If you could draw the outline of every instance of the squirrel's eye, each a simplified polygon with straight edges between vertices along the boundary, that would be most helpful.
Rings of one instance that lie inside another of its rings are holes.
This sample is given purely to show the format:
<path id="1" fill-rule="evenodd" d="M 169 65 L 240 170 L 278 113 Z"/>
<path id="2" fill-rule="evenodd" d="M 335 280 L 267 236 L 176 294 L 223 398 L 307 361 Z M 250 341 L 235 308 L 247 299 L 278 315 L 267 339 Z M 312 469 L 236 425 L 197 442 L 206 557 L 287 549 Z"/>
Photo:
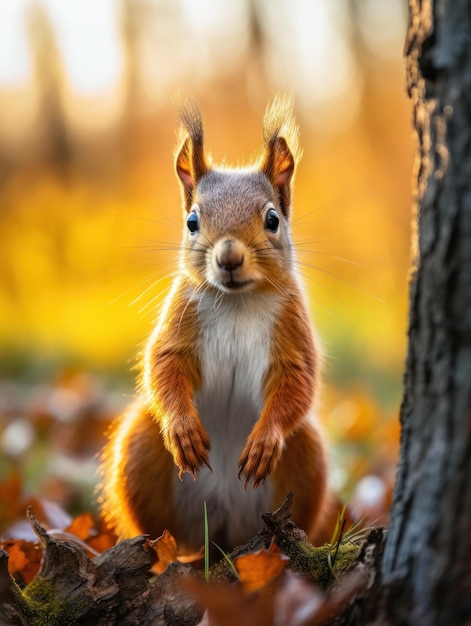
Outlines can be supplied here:
<path id="1" fill-rule="evenodd" d="M 265 228 L 271 232 L 275 233 L 278 229 L 280 221 L 278 214 L 275 209 L 271 208 L 267 212 L 265 220 Z"/>
<path id="2" fill-rule="evenodd" d="M 189 230 L 192 234 L 199 230 L 199 219 L 196 213 L 197 212 L 192 211 L 188 216 L 186 223 Z"/>

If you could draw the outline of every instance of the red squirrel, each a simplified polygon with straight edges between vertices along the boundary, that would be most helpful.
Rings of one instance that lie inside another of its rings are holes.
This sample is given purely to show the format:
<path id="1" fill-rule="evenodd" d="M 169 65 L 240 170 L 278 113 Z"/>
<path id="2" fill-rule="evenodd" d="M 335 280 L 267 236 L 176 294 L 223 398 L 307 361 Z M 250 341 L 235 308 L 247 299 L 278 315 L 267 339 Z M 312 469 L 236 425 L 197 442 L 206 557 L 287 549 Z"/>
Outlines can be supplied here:
<path id="1" fill-rule="evenodd" d="M 103 517 L 121 538 L 146 533 L 157 537 L 167 528 L 177 541 L 180 553 L 194 553 L 202 546 L 204 535 L 203 501 L 207 504 L 210 538 L 227 551 L 247 541 L 261 529 L 260 513 L 277 508 L 290 490 L 294 492 L 293 521 L 313 538 L 326 504 L 326 450 L 313 414 L 320 357 L 297 268 L 290 232 L 292 181 L 300 154 L 292 101 L 280 95 L 267 107 L 263 123 L 263 149 L 249 168 L 215 168 L 204 150 L 202 118 L 196 105 L 190 102 L 180 107 L 181 139 L 174 164 L 182 189 L 184 225 L 179 270 L 143 352 L 137 399 L 113 426 L 102 459 L 103 480 L 101 502 Z"/>

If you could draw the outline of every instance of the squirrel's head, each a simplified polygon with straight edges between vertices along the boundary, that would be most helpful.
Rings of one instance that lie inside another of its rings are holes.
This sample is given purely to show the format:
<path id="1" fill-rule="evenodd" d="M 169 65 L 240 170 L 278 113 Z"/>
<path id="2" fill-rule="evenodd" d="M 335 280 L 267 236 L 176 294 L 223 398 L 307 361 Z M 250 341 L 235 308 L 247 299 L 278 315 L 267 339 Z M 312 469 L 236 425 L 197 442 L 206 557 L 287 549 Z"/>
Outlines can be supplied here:
<path id="1" fill-rule="evenodd" d="M 200 112 L 194 103 L 187 103 L 180 110 L 182 125 L 182 138 L 175 162 L 176 171 L 182 187 L 185 227 L 182 262 L 184 267 L 198 285 L 204 283 L 227 293 L 238 293 L 254 290 L 265 291 L 280 290 L 291 273 L 292 255 L 289 225 L 291 210 L 291 190 L 296 163 L 299 158 L 298 129 L 292 113 L 293 105 L 291 100 L 281 96 L 275 98 L 266 111 L 263 124 L 263 150 L 250 168 L 213 168 L 203 146 L 203 128 Z"/>

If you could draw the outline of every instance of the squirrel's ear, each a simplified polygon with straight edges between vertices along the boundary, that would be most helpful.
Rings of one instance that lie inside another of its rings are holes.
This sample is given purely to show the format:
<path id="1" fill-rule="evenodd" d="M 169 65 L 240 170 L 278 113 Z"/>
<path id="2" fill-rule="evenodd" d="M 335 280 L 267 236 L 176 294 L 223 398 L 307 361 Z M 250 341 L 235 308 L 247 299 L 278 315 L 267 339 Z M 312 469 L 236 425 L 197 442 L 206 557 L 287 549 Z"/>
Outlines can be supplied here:
<path id="1" fill-rule="evenodd" d="M 278 136 L 267 146 L 265 155 L 261 168 L 263 172 L 269 179 L 274 188 L 278 192 L 283 213 L 287 216 L 289 214 L 291 190 L 291 181 L 295 168 L 295 160 L 290 150 L 286 141 L 283 137 Z"/>
<path id="2" fill-rule="evenodd" d="M 181 136 L 184 138 L 175 160 L 175 167 L 177 175 L 182 184 L 184 199 L 187 210 L 191 207 L 193 194 L 198 183 L 202 177 L 209 169 L 204 152 L 203 145 L 203 130 L 201 116 L 198 109 L 194 103 L 189 102 L 182 105 L 179 112 L 182 124 Z"/>
<path id="3" fill-rule="evenodd" d="M 187 137 L 179 151 L 176 158 L 175 165 L 176 172 L 182 184 L 184 198 L 187 210 L 189 210 L 193 201 L 193 194 L 197 184 L 203 175 L 208 171 L 208 167 L 206 161 L 203 150 L 202 145 L 197 146 L 191 141 L 190 137 Z"/>
<path id="4" fill-rule="evenodd" d="M 289 185 L 295 168 L 295 162 L 292 154 L 288 147 L 286 140 L 282 137 L 276 137 L 271 145 L 267 149 L 264 161 L 262 166 L 262 170 L 267 176 L 275 187 Z"/>
<path id="5" fill-rule="evenodd" d="M 175 162 L 175 166 L 176 172 L 181 182 L 186 190 L 194 187 L 196 183 L 195 178 L 193 174 L 191 162 L 191 142 L 189 136 L 185 140 L 178 153 Z"/>

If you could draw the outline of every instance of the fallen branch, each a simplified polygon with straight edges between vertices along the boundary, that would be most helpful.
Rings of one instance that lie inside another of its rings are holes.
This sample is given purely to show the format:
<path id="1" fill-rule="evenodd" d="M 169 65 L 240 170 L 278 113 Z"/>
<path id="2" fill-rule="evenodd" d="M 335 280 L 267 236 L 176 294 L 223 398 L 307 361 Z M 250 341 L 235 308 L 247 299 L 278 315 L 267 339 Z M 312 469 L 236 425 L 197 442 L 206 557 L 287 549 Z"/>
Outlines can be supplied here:
<path id="1" fill-rule="evenodd" d="M 8 555 L 0 552 L 0 601 L 2 626 L 32 625 L 93 624 L 100 626 L 120 624 L 133 625 L 192 626 L 201 622 L 207 598 L 203 576 L 190 565 L 173 562 L 158 577 L 152 576 L 150 570 L 155 554 L 147 538 L 143 535 L 123 541 L 95 557 L 89 556 L 78 542 L 58 539 L 48 534 L 28 510 L 28 518 L 43 551 L 40 570 L 31 583 L 21 588 L 7 572 Z M 261 554 L 261 580 L 250 581 L 250 566 L 247 581 L 235 586 L 237 602 L 246 613 L 249 606 L 266 607 L 268 596 L 271 614 L 275 611 L 277 589 L 281 599 L 290 585 L 303 589 L 302 598 L 315 593 L 317 611 L 326 612 L 358 595 L 367 584 L 365 550 L 348 542 L 335 546 L 313 547 L 307 540 L 305 533 L 295 526 L 291 519 L 292 494 L 278 510 L 263 516 L 265 526 L 250 542 L 210 568 L 210 589 L 229 589 L 236 579 L 234 565 L 242 570 L 242 560 Z M 277 553 L 281 564 L 270 579 L 267 555 L 273 560 L 273 553 Z M 349 586 L 339 585 L 339 580 L 352 570 L 356 572 L 355 579 L 349 578 Z M 336 552 L 337 556 L 334 564 L 327 558 Z M 294 574 L 284 572 L 287 563 Z M 328 588 L 336 588 L 335 598 Z M 262 593 L 266 587 L 271 593 Z"/>

